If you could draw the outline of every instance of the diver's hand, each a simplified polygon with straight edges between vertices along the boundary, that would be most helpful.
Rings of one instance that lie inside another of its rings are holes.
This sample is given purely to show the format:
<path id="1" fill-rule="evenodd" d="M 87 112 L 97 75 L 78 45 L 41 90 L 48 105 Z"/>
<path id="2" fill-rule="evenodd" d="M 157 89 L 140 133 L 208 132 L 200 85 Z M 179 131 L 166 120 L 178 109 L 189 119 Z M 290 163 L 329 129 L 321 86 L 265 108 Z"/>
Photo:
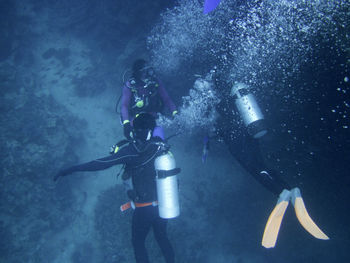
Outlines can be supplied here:
<path id="1" fill-rule="evenodd" d="M 129 141 L 131 138 L 132 127 L 130 123 L 130 122 L 126 122 L 126 124 L 125 122 L 123 126 L 124 130 L 124 135 Z"/>
<path id="2" fill-rule="evenodd" d="M 175 110 L 172 112 L 171 119 L 172 120 L 174 120 L 175 117 L 178 116 L 178 112 L 179 111 Z"/>
<path id="3" fill-rule="evenodd" d="M 63 169 L 65 170 L 61 170 L 54 176 L 53 181 L 55 182 L 61 177 L 66 176 L 71 173 L 70 172 L 68 169 Z"/>

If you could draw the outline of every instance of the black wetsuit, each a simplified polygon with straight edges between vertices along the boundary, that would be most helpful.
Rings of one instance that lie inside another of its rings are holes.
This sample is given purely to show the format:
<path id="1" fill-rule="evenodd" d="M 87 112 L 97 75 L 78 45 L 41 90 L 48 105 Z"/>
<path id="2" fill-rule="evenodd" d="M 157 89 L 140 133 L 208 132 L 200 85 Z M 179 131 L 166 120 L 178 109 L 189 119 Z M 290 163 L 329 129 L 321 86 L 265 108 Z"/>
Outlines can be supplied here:
<path id="1" fill-rule="evenodd" d="M 115 154 L 89 162 L 82 164 L 73 166 L 61 171 L 57 176 L 64 176 L 74 172 L 83 171 L 94 171 L 103 170 L 119 164 L 125 164 L 127 173 L 131 176 L 134 190 L 134 201 L 140 203 L 152 202 L 157 200 L 154 163 L 155 158 L 164 152 L 165 145 L 160 138 L 156 137 L 145 144 L 129 144 L 121 149 Z M 145 263 L 149 262 L 146 248 L 145 247 L 145 239 L 150 229 L 153 228 L 155 238 L 159 245 L 167 263 L 174 263 L 174 254 L 173 249 L 167 237 L 167 220 L 159 217 L 158 211 L 158 207 L 154 206 L 147 206 L 145 207 L 139 207 L 134 210 L 132 221 L 132 242 L 137 263 Z"/>
<path id="2" fill-rule="evenodd" d="M 239 125 L 240 122 L 238 114 L 233 114 L 236 110 L 231 101 L 226 100 L 222 100 L 217 109 L 220 115 L 220 117 L 217 122 L 217 136 L 222 138 L 227 146 L 231 154 L 235 157 L 242 167 L 248 171 L 257 181 L 274 194 L 278 195 L 285 189 L 290 189 L 290 186 L 279 176 L 277 172 L 272 169 L 268 168 L 264 162 L 261 152 L 258 140 L 249 135 L 245 128 L 242 124 Z"/>

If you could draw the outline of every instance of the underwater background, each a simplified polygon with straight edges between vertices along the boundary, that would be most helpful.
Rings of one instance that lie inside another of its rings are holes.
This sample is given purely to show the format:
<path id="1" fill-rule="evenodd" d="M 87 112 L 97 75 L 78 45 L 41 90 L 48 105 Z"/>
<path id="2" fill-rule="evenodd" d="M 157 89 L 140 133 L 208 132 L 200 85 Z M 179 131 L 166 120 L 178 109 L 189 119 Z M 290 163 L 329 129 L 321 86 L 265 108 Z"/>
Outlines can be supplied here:
<path id="1" fill-rule="evenodd" d="M 134 60 L 141 57 L 151 62 L 180 111 L 176 125 L 168 118 L 161 118 L 167 137 L 180 130 L 181 134 L 169 140 L 179 168 L 181 213 L 180 217 L 169 221 L 169 237 L 174 246 L 177 262 L 289 263 L 296 262 L 350 262 L 350 205 L 350 120 L 350 2 L 343 0 L 251 0 L 223 0 L 214 12 L 203 14 L 203 0 L 130 0 L 126 1 L 60 0 L 0 0 L 0 131 L 1 160 L 0 188 L 0 262 L 73 262 L 134 262 L 131 240 L 131 212 L 120 214 L 119 206 L 127 200 L 121 180 L 117 175 L 121 167 L 114 167 L 105 171 L 74 174 L 54 183 L 52 178 L 60 168 L 109 155 L 109 147 L 124 137 L 116 107 L 123 83 Z M 331 240 L 325 241 L 315 239 L 300 226 L 291 205 L 285 215 L 275 249 L 266 249 L 260 246 L 266 220 L 278 199 L 253 179 L 230 154 L 224 143 L 212 141 L 207 163 L 201 161 L 203 137 L 216 120 L 202 113 L 203 108 L 214 110 L 219 99 L 227 96 L 234 81 L 244 82 L 252 88 L 269 126 L 269 133 L 259 140 L 266 162 L 294 187 L 300 187 L 309 214 Z M 227 85 L 227 91 L 217 91 L 214 99 L 203 100 L 205 94 L 192 88 L 198 75 L 205 76 L 214 68 Z M 164 262 L 152 233 L 146 240 L 151 262 Z"/>

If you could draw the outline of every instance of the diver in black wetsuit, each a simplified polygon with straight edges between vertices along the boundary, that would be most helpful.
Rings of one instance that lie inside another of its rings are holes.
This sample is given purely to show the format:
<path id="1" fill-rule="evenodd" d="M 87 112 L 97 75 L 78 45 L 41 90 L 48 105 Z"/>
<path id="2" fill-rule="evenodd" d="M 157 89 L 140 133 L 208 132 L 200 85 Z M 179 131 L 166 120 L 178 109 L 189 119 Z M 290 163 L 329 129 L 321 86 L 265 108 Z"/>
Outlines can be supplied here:
<path id="1" fill-rule="evenodd" d="M 217 111 L 220 117 L 218 118 L 214 137 L 218 137 L 224 140 L 231 154 L 237 159 L 241 166 L 245 169 L 260 183 L 271 192 L 279 197 L 276 205 L 269 218 L 265 228 L 262 245 L 267 248 L 271 248 L 275 246 L 282 219 L 290 200 L 293 203 L 298 220 L 307 231 L 316 238 L 325 240 L 329 239 L 317 226 L 308 215 L 299 188 L 292 188 L 279 176 L 277 172 L 267 167 L 261 154 L 258 139 L 266 134 L 267 130 L 265 125 L 263 113 L 260 109 L 254 96 L 249 89 L 249 87 L 243 83 L 235 82 L 229 94 L 227 91 L 227 83 L 223 83 L 218 76 L 215 80 L 215 88 L 221 91 L 220 93 L 224 95 L 217 107 Z M 204 80 L 213 85 L 213 76 L 216 71 L 212 71 Z M 203 153 L 207 154 L 208 146 L 204 145 Z M 209 140 L 205 140 L 206 145 Z"/>
<path id="2" fill-rule="evenodd" d="M 291 189 L 288 183 L 283 180 L 276 171 L 267 166 L 264 162 L 260 147 L 259 140 L 250 135 L 246 129 L 240 124 L 239 115 L 237 114 L 237 110 L 230 100 L 226 99 L 223 99 L 216 109 L 220 115 L 219 119 L 217 120 L 216 131 L 217 137 L 222 139 L 227 146 L 229 151 L 237 160 L 243 168 L 268 190 L 277 196 L 285 189 Z M 234 111 L 236 114 L 232 115 Z"/>
<path id="3" fill-rule="evenodd" d="M 131 206 L 135 209 L 132 218 L 132 242 L 137 263 L 145 263 L 149 262 L 148 256 L 145 246 L 145 239 L 151 228 L 153 228 L 155 238 L 159 245 L 163 255 L 167 263 L 174 263 L 174 252 L 167 236 L 167 219 L 161 218 L 158 212 L 157 201 L 157 191 L 156 180 L 155 159 L 163 154 L 168 152 L 169 146 L 162 141 L 159 137 L 151 137 L 152 132 L 156 124 L 153 116 L 146 113 L 142 113 L 134 120 L 133 127 L 134 127 L 133 134 L 134 141 L 129 143 L 112 155 L 89 162 L 73 166 L 60 171 L 54 178 L 55 182 L 59 178 L 80 171 L 96 171 L 106 169 L 112 166 L 120 164 L 125 164 L 125 172 L 123 176 L 123 180 L 131 179 L 133 188 L 128 191 L 128 195 L 132 201 L 123 210 L 127 209 Z"/>

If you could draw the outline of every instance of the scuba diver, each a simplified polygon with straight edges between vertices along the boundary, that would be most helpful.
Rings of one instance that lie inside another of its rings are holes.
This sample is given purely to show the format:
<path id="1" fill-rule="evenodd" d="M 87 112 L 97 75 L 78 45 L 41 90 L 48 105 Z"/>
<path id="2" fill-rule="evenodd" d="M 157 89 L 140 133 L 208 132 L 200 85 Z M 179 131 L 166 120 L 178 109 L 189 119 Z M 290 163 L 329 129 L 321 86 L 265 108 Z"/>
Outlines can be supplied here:
<path id="1" fill-rule="evenodd" d="M 130 184 L 126 192 L 131 201 L 121 206 L 122 212 L 130 207 L 134 209 L 132 220 L 132 241 L 136 262 L 140 263 L 149 262 L 147 251 L 145 247 L 145 240 L 151 228 L 153 228 L 155 238 L 167 263 L 174 263 L 174 252 L 167 236 L 167 220 L 178 216 L 180 212 L 179 208 L 178 191 L 178 184 L 176 175 L 180 172 L 180 168 L 176 168 L 175 159 L 168 149 L 171 147 L 158 137 L 152 137 L 152 133 L 156 125 L 155 118 L 151 114 L 145 113 L 140 113 L 134 120 L 131 134 L 132 138 L 131 142 L 127 141 L 116 150 L 109 156 L 67 168 L 58 172 L 53 181 L 56 181 L 60 178 L 79 171 L 94 171 L 103 170 L 115 165 L 124 164 L 125 168 L 122 178 L 125 184 Z"/>
<path id="2" fill-rule="evenodd" d="M 262 241 L 262 245 L 267 248 L 271 248 L 275 246 L 283 217 L 290 200 L 294 206 L 297 218 L 302 225 L 310 234 L 319 239 L 325 240 L 329 239 L 318 227 L 309 216 L 304 204 L 299 188 L 291 188 L 288 183 L 284 181 L 276 171 L 267 167 L 264 161 L 260 150 L 259 139 L 267 133 L 267 129 L 263 114 L 256 100 L 249 87 L 243 83 L 235 82 L 232 87 L 229 94 L 227 91 L 227 83 L 221 81 L 219 77 L 214 77 L 215 70 L 204 79 L 209 82 L 224 95 L 216 109 L 219 116 L 215 126 L 215 134 L 212 136 L 206 136 L 204 143 L 202 161 L 207 157 L 209 146 L 209 138 L 217 138 L 224 141 L 227 146 L 229 151 L 242 167 L 252 175 L 258 182 L 275 195 L 279 197 L 276 206 L 270 215 L 265 228 Z M 213 84 L 214 79 L 215 85 Z"/>
<path id="3" fill-rule="evenodd" d="M 176 106 L 168 94 L 162 83 L 158 79 L 152 67 L 148 65 L 144 59 L 136 59 L 132 66 L 132 76 L 124 85 L 122 89 L 121 108 L 121 121 L 123 125 L 124 135 L 127 139 L 130 139 L 130 133 L 132 130 L 132 121 L 137 114 L 141 112 L 147 112 L 152 114 L 155 116 L 163 110 L 163 106 L 166 105 L 174 117 L 177 113 Z M 164 139 L 164 132 L 162 128 L 158 126 L 154 131 L 155 135 Z"/>

